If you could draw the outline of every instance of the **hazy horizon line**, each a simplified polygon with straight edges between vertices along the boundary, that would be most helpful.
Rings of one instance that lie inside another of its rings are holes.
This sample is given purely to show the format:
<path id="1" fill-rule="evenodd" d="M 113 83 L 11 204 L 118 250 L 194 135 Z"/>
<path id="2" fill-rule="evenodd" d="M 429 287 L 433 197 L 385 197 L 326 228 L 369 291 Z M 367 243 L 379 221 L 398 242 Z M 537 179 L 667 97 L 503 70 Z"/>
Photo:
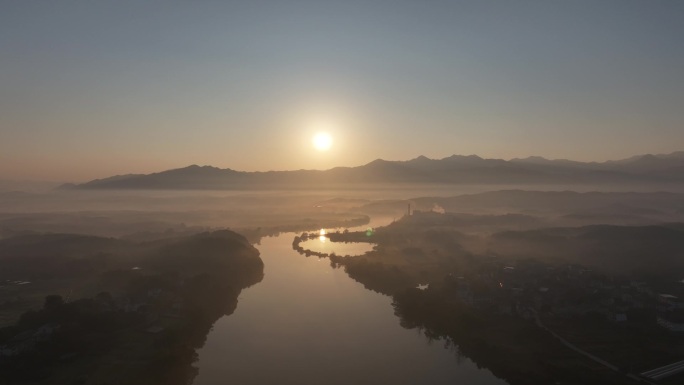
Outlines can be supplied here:
<path id="1" fill-rule="evenodd" d="M 389 159 L 377 158 L 362 164 L 349 166 L 343 165 L 320 169 L 312 168 L 286 169 L 250 170 L 240 170 L 229 167 L 221 167 L 208 164 L 203 164 L 193 163 L 185 166 L 173 167 L 157 171 L 147 172 L 133 172 L 110 175 L 76 181 L 54 180 L 16 180 L 0 178 L 0 181 L 46 182 L 61 183 L 69 184 L 70 183 L 76 184 L 115 177 L 131 175 L 147 175 L 160 173 L 173 170 L 177 170 L 192 167 L 209 167 L 221 170 L 230 170 L 238 172 L 255 173 L 283 172 L 302 171 L 326 171 L 341 168 L 351 168 L 362 167 L 376 161 L 397 162 L 406 162 L 422 158 L 439 161 L 453 157 L 476 157 L 485 160 L 501 160 L 506 161 L 521 160 L 533 158 L 538 158 L 550 161 L 565 161 L 592 164 L 599 164 L 611 162 L 617 162 L 650 155 L 655 157 L 666 156 L 679 153 L 684 153 L 684 150 L 675 150 L 675 151 L 664 153 L 642 153 L 618 159 L 613 159 L 586 161 L 566 158 L 548 158 L 543 156 L 531 155 L 524 157 L 498 158 L 485 157 L 475 154 L 461 155 L 463 154 L 454 154 L 440 158 L 431 158 L 425 155 L 421 155 L 408 159 Z"/>

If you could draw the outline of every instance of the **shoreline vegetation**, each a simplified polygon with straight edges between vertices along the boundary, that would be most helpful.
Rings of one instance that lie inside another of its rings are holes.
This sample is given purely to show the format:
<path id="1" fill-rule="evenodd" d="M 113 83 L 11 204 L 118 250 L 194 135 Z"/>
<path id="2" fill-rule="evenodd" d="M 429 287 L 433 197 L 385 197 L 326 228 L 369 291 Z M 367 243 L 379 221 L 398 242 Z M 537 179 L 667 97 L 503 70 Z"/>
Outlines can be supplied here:
<path id="1" fill-rule="evenodd" d="M 307 220 L 302 223 L 296 224 L 287 224 L 275 226 L 268 226 L 253 228 L 238 228 L 234 230 L 243 235 L 253 244 L 259 244 L 261 238 L 266 237 L 276 236 L 286 232 L 291 232 L 310 231 L 311 229 L 330 228 L 345 228 L 362 226 L 370 223 L 370 217 L 366 215 L 360 215 L 355 217 L 339 219 L 331 219 Z"/>
<path id="2" fill-rule="evenodd" d="M 192 365 L 214 321 L 235 309 L 240 290 L 261 281 L 264 267 L 253 244 L 258 244 L 262 237 L 303 230 L 292 242 L 292 248 L 303 255 L 328 258 L 332 267 L 341 269 L 366 288 L 392 297 L 395 312 L 404 327 L 419 330 L 430 340 L 442 342 L 459 357 L 466 357 L 514 385 L 533 383 L 594 384 L 635 383 L 625 375 L 639 373 L 681 360 L 684 355 L 684 339 L 658 325 L 666 314 L 670 322 L 684 322 L 684 313 L 662 309 L 678 306 L 658 292 L 684 298 L 681 272 L 684 265 L 684 228 L 681 222 L 681 194 L 597 193 L 500 191 L 479 194 L 404 200 L 322 199 L 317 195 L 289 198 L 269 203 L 241 196 L 229 205 L 227 196 L 216 201 L 193 198 L 192 203 L 218 204 L 221 209 L 192 212 L 82 212 L 72 216 L 62 213 L 5 214 L 0 220 L 0 284 L 4 297 L 0 304 L 0 373 L 0 383 L 130 384 L 190 382 L 197 372 Z M 373 244 L 373 252 L 353 256 L 305 250 L 300 243 L 320 237 L 319 228 L 339 228 L 325 236 L 332 242 L 361 242 Z M 621 373 L 612 372 L 572 351 L 535 324 L 537 320 L 569 342 L 617 367 Z M 414 212 L 384 227 L 362 231 L 340 230 L 370 224 L 369 214 L 400 218 L 409 204 Z M 57 227 L 70 234 L 50 233 Z"/>
<path id="3" fill-rule="evenodd" d="M 656 324 L 655 305 L 646 283 L 638 279 L 656 279 L 649 275 L 625 277 L 622 270 L 611 275 L 610 270 L 590 270 L 571 260 L 552 260 L 542 263 L 533 258 L 492 254 L 497 236 L 472 236 L 456 231 L 448 214 L 418 212 L 370 232 L 337 231 L 325 235 L 333 242 L 368 242 L 376 244 L 374 250 L 359 256 L 342 256 L 302 249 L 300 243 L 319 236 L 315 233 L 304 233 L 294 238 L 292 248 L 302 255 L 328 258 L 333 269 L 343 267 L 348 275 L 369 289 L 392 297 L 394 310 L 404 328 L 420 330 L 429 341 L 441 341 L 459 357 L 466 357 L 513 385 L 536 383 L 557 383 L 560 377 L 563 384 L 635 384 L 638 373 L 680 360 L 684 351 L 671 341 L 681 341 L 681 337 L 667 332 Z M 573 351 L 536 323 L 537 316 L 571 342 L 617 366 L 619 370 L 615 372 Z M 625 227 L 607 231 L 607 240 L 592 238 L 593 243 L 600 249 L 616 239 L 614 231 L 625 231 L 631 234 L 642 229 Z M 615 286 L 625 292 L 619 295 L 630 303 L 616 303 L 611 297 L 616 291 Z M 585 298 L 583 292 L 595 293 L 596 299 Z M 615 323 L 615 314 L 630 321 Z M 573 285 L 553 284 L 568 279 Z"/>
<path id="4" fill-rule="evenodd" d="M 232 230 L 212 230 L 199 226 L 184 228 L 180 231 L 142 232 L 116 239 L 90 235 L 20 232 L 0 240 L 0 257 L 3 267 L 0 278 L 27 277 L 27 286 L 16 286 L 13 299 L 0 303 L 5 327 L 0 327 L 0 384 L 50 384 L 54 383 L 99 385 L 116 384 L 190 384 L 198 373 L 193 363 L 213 324 L 222 316 L 233 314 L 241 290 L 257 283 L 263 278 L 263 263 L 256 248 L 262 238 L 286 232 L 307 231 L 320 228 L 356 227 L 369 223 L 370 217 L 359 214 L 318 214 L 313 217 L 287 221 L 271 226 L 236 228 Z M 12 314 L 22 314 L 16 322 L 6 322 Z"/>
<path id="5" fill-rule="evenodd" d="M 103 243 L 115 243 L 118 253 L 106 255 L 101 266 L 91 266 L 89 273 L 98 277 L 96 287 L 103 290 L 97 294 L 70 301 L 60 295 L 46 295 L 42 309 L 26 311 L 15 325 L 0 329 L 0 384 L 171 384 L 188 385 L 198 372 L 193 365 L 197 358 L 196 349 L 202 346 L 211 327 L 219 318 L 235 311 L 240 290 L 262 281 L 263 265 L 258 252 L 244 236 L 225 230 L 169 240 L 137 244 L 87 237 L 94 245 L 84 246 L 84 237 L 32 236 L 30 243 L 61 245 L 72 251 L 77 249 L 102 250 Z M 76 279 L 68 269 L 52 269 L 51 276 L 35 267 L 15 266 L 14 270 L 34 270 L 35 281 Z M 57 262 L 58 266 L 74 266 L 81 262 L 71 253 Z M 21 263 L 17 261 L 3 261 L 10 265 Z M 22 247 L 15 248 L 21 254 Z M 21 239 L 12 242 L 21 244 Z"/>

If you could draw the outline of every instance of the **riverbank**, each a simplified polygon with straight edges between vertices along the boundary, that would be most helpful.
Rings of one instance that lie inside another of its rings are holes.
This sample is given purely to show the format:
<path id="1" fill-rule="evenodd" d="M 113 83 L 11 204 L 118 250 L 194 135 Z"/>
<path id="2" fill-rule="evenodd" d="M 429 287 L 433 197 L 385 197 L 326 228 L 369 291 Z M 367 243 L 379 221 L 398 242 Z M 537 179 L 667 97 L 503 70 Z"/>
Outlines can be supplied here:
<path id="1" fill-rule="evenodd" d="M 217 319 L 234 311 L 241 290 L 259 282 L 263 277 L 263 264 L 256 249 L 242 236 L 228 230 L 147 244 L 127 245 L 126 253 L 110 257 L 109 267 L 90 272 L 99 277 L 99 287 L 113 289 L 113 293 L 102 292 L 96 296 L 70 301 L 58 295 L 48 296 L 42 310 L 25 312 L 17 324 L 0 330 L 0 370 L 3 374 L 0 383 L 64 384 L 173 384 L 184 385 L 191 383 L 197 372 L 193 365 L 196 359 L 196 350 L 203 345 L 208 332 Z"/>
<path id="2" fill-rule="evenodd" d="M 504 381 L 496 378 L 488 370 L 480 369 L 467 358 L 460 359 L 440 344 L 428 344 L 422 335 L 402 327 L 392 309 L 391 298 L 366 289 L 340 269 L 332 269 L 325 259 L 303 257 L 292 249 L 293 234 L 281 234 L 281 236 L 265 238 L 258 247 L 265 265 L 265 276 L 262 282 L 242 292 L 238 309 L 231 316 L 222 318 L 215 324 L 199 354 L 197 365 L 200 373 L 193 385 L 223 385 L 229 380 L 233 383 L 248 385 L 276 384 L 283 385 L 315 385 L 380 384 L 413 385 L 417 384 L 446 385 L 457 383 L 484 385 L 505 385 Z"/>
<path id="3" fill-rule="evenodd" d="M 403 326 L 421 330 L 429 340 L 444 340 L 458 351 L 512 384 L 547 383 L 557 382 L 576 384 L 630 384 L 636 382 L 621 372 L 617 373 L 570 350 L 551 335 L 534 324 L 533 317 L 525 315 L 514 297 L 508 297 L 501 291 L 505 277 L 499 278 L 500 270 L 505 271 L 506 264 L 491 257 L 476 254 L 471 251 L 481 243 L 481 239 L 454 231 L 442 223 L 433 226 L 424 219 L 406 218 L 371 232 L 339 232 L 328 234 L 331 240 L 353 242 L 372 242 L 378 244 L 374 250 L 363 255 L 351 257 L 301 251 L 300 241 L 311 238 L 311 234 L 302 234 L 294 239 L 292 248 L 301 253 L 329 259 L 332 267 L 342 267 L 348 275 L 369 289 L 393 296 L 393 304 Z M 420 284 L 428 290 L 415 289 Z"/>

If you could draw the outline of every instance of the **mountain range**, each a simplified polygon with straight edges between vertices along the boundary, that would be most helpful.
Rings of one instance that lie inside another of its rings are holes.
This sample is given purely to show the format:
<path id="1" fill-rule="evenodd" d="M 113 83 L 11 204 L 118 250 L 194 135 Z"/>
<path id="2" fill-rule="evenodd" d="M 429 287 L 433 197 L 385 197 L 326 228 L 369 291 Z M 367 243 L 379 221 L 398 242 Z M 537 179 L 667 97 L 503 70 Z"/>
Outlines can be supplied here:
<path id="1" fill-rule="evenodd" d="M 422 156 L 407 161 L 390 161 L 379 159 L 358 167 L 338 167 L 327 170 L 309 170 L 250 172 L 196 165 L 149 174 L 118 175 L 81 184 L 64 184 L 61 189 L 214 189 L 219 190 L 281 187 L 287 188 L 335 187 L 369 184 L 399 184 L 406 183 L 429 184 L 499 184 L 504 185 L 527 184 L 590 184 L 613 183 L 684 183 L 684 150 L 667 154 L 634 156 L 626 159 L 602 162 L 582 162 L 562 159 L 554 160 L 539 157 L 517 158 L 509 160 L 482 158 L 476 155 L 454 155 L 441 159 L 432 159 Z"/>

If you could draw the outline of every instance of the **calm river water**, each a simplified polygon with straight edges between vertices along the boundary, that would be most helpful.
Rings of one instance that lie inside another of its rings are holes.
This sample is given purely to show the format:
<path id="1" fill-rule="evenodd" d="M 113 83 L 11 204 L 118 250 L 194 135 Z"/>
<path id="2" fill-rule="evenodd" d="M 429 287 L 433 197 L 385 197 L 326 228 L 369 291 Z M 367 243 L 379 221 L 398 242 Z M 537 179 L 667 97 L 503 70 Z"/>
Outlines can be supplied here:
<path id="1" fill-rule="evenodd" d="M 456 355 L 443 347 L 441 342 L 429 344 L 426 338 L 416 331 L 402 328 L 391 307 L 391 298 L 365 289 L 361 284 L 349 278 L 343 270 L 331 268 L 327 259 L 307 258 L 292 250 L 293 233 L 285 233 L 276 237 L 266 238 L 257 247 L 265 264 L 265 276 L 262 282 L 242 292 L 237 309 L 232 315 L 221 318 L 214 326 L 199 354 L 199 373 L 194 385 L 243 384 L 346 384 L 456 384 L 483 385 L 506 384 L 506 382 L 493 376 L 488 370 L 480 369 L 468 359 L 457 359 Z"/>

